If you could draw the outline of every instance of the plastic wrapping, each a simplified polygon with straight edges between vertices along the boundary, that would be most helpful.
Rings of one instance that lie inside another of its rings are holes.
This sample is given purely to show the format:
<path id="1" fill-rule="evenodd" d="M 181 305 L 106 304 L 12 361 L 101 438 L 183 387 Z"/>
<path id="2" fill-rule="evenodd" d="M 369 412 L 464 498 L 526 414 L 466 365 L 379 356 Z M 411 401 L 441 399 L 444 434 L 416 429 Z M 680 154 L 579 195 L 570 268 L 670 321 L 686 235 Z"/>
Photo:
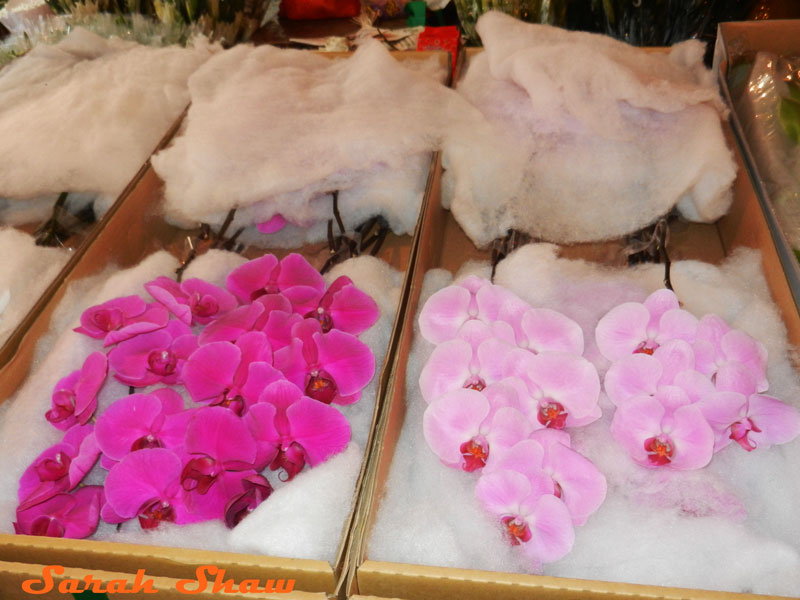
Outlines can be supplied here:
<path id="1" fill-rule="evenodd" d="M 800 81 L 798 77 L 799 57 L 782 57 L 766 52 L 759 52 L 752 63 L 742 63 L 729 72 L 729 84 L 736 112 L 740 120 L 746 140 L 750 147 L 762 182 L 775 208 L 781 227 L 796 255 L 800 246 Z"/>

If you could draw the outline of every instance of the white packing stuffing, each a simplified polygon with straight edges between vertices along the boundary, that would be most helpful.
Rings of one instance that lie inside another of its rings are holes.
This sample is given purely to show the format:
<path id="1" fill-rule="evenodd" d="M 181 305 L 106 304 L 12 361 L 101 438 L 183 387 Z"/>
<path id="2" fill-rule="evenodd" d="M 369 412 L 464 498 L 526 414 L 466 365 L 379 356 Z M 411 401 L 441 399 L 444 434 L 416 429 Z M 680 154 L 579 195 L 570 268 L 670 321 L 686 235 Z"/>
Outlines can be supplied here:
<path id="1" fill-rule="evenodd" d="M 202 221 L 219 225 L 230 209 L 237 208 L 233 227 L 265 222 L 278 213 L 303 229 L 313 225 L 304 235 L 295 227 L 280 233 L 262 237 L 262 243 L 288 245 L 325 239 L 325 225 L 332 216 L 332 191 L 338 190 L 340 211 L 348 230 L 373 215 L 382 214 L 397 234 L 413 233 L 425 187 L 433 151 L 439 147 L 447 119 L 459 118 L 463 110 L 475 111 L 439 81 L 444 70 L 434 58 L 426 68 L 413 59 L 414 69 L 407 68 L 377 42 L 371 41 L 361 46 L 348 60 L 335 60 L 303 51 L 241 45 L 217 54 L 190 78 L 191 105 L 183 131 L 170 146 L 153 157 L 152 165 L 166 184 L 166 219 L 186 226 Z"/>
<path id="2" fill-rule="evenodd" d="M 611 437 L 609 427 L 612 406 L 602 393 L 603 419 L 585 428 L 572 431 L 572 446 L 590 458 L 607 477 L 609 493 L 605 503 L 577 532 L 574 549 L 562 560 L 545 566 L 543 575 L 727 591 L 796 596 L 800 590 L 800 516 L 796 505 L 800 492 L 800 441 L 747 453 L 734 444 L 715 455 L 708 468 L 687 472 L 668 472 L 637 467 Z M 474 497 L 475 475 L 444 467 L 424 442 L 421 417 L 426 406 L 418 387 L 419 373 L 434 347 L 417 334 L 407 367 L 408 409 L 375 527 L 371 533 L 367 558 L 383 561 L 525 573 L 525 566 Z M 506 286 L 532 305 L 556 309 L 581 323 L 588 343 L 586 356 L 595 362 L 602 376 L 609 365 L 597 352 L 592 336 L 597 320 L 610 308 L 624 301 L 639 301 L 663 285 L 663 265 L 647 265 L 621 270 L 582 261 L 557 258 L 557 246 L 535 243 L 520 248 L 499 264 L 494 282 Z M 800 381 L 790 362 L 785 328 L 769 295 L 757 251 L 740 249 L 718 267 L 692 260 L 672 263 L 671 280 L 684 307 L 699 317 L 711 311 L 760 340 L 769 351 L 769 393 L 795 406 L 800 406 Z M 424 298 L 451 282 L 447 272 L 431 271 L 426 277 Z M 473 264 L 463 271 L 480 272 Z"/>
<path id="3" fill-rule="evenodd" d="M 384 361 L 400 297 L 403 274 L 377 258 L 362 255 L 335 266 L 326 276 L 328 283 L 340 275 L 348 275 L 357 286 L 375 300 L 380 310 L 379 321 L 358 337 L 372 349 L 376 362 L 376 373 L 355 404 L 338 407 L 348 418 L 352 431 L 351 443 L 343 454 L 313 469 L 305 470 L 289 483 L 280 482 L 275 472 L 267 471 L 266 476 L 275 489 L 274 493 L 232 531 L 221 521 L 178 526 L 164 523 L 154 530 L 143 531 L 135 521 L 124 524 L 118 533 L 115 525 L 101 523 L 93 539 L 151 545 L 239 552 L 267 552 L 286 557 L 335 561 L 345 519 L 349 513 L 375 407 L 380 370 Z M 14 396 L 3 403 L 0 409 L 0 454 L 5 468 L 0 471 L 0 533 L 11 533 L 17 502 L 18 481 L 22 473 L 41 451 L 60 440 L 64 434 L 45 421 L 44 414 L 50 407 L 52 389 L 58 380 L 81 366 L 91 352 L 100 349 L 101 341 L 73 332 L 84 309 L 118 296 L 137 294 L 149 298 L 142 285 L 161 275 L 172 276 L 178 264 L 175 258 L 163 251 L 152 255 L 135 267 L 121 271 L 110 268 L 102 274 L 73 284 L 54 313 L 50 332 L 37 344 L 37 356 L 28 379 Z M 210 250 L 191 263 L 184 274 L 184 278 L 199 277 L 223 286 L 227 274 L 246 260 L 233 252 Z M 110 377 L 101 390 L 98 401 L 99 411 L 128 392 L 128 387 Z M 101 484 L 105 473 L 97 464 L 87 477 L 90 483 Z M 183 393 L 187 405 L 192 403 L 187 393 Z M 159 385 L 141 391 L 163 387 Z"/>
<path id="4" fill-rule="evenodd" d="M 0 263 L 0 347 L 5 342 L 68 261 L 70 254 L 65 249 L 36 246 L 34 238 L 21 231 L 7 227 L 0 227 L 0 256 L 5 257 Z"/>
<path id="5" fill-rule="evenodd" d="M 190 74 L 211 56 L 217 48 L 199 39 L 192 48 L 143 46 L 117 39 L 105 39 L 78 27 L 57 45 L 41 44 L 0 71 L 0 197 L 19 201 L 64 191 L 89 193 L 101 196 L 103 200 L 95 210 L 101 215 L 118 196 L 148 158 L 166 132 L 189 103 L 187 80 Z"/>
<path id="6" fill-rule="evenodd" d="M 543 240 L 568 243 L 611 239 L 644 227 L 675 206 L 689 220 L 711 222 L 726 212 L 732 199 L 730 187 L 737 170 L 725 142 L 720 119 L 723 108 L 712 74 L 702 66 L 703 44 L 694 40 L 677 45 L 668 53 L 650 53 L 602 35 L 568 31 L 548 26 L 522 23 L 498 12 L 483 14 L 476 26 L 486 50 L 470 59 L 466 74 L 458 84 L 458 91 L 484 114 L 484 121 L 449 139 L 444 151 L 443 201 L 472 240 L 481 248 L 513 227 Z"/>

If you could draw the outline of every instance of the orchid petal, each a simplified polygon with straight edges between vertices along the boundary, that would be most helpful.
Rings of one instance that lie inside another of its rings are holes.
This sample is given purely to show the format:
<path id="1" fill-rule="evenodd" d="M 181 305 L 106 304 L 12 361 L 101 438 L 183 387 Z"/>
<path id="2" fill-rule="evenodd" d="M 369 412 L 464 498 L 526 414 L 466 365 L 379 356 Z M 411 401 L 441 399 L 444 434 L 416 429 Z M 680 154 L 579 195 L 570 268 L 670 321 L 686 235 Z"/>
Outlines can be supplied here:
<path id="1" fill-rule="evenodd" d="M 658 380 L 658 385 L 668 385 L 672 383 L 676 375 L 680 372 L 694 369 L 695 365 L 694 353 L 690 345 L 685 341 L 677 339 L 672 339 L 661 344 L 654 352 L 652 356 L 662 365 L 662 373 Z"/>
<path id="2" fill-rule="evenodd" d="M 694 343 L 699 320 L 693 315 L 687 311 L 677 308 L 665 311 L 658 322 L 658 333 L 655 338 L 655 341 L 662 344 L 670 340 L 680 339 L 688 343 Z"/>
<path id="3" fill-rule="evenodd" d="M 672 429 L 669 433 L 675 444 L 675 453 L 670 463 L 670 467 L 679 470 L 690 470 L 705 467 L 711 460 L 714 450 L 714 433 L 697 405 L 690 405 L 678 408 L 673 415 Z"/>
<path id="4" fill-rule="evenodd" d="M 278 261 L 276 257 L 270 254 L 266 254 L 258 258 L 243 264 L 232 271 L 226 279 L 226 288 L 236 296 L 242 303 L 249 303 L 262 294 L 271 277 L 273 272 L 278 265 Z"/>
<path id="5" fill-rule="evenodd" d="M 522 544 L 522 550 L 527 555 L 545 562 L 553 562 L 559 560 L 568 554 L 574 545 L 575 535 L 571 517 L 568 509 L 564 503 L 553 495 L 544 495 L 537 499 L 535 505 L 525 519 L 530 527 L 532 535 L 529 542 Z"/>
<path id="6" fill-rule="evenodd" d="M 205 455 L 224 465 L 227 470 L 243 470 L 247 468 L 251 468 L 256 458 L 256 444 L 250 432 L 244 422 L 237 416 L 225 408 L 212 406 L 199 411 L 187 426 L 186 437 L 186 451 L 191 454 L 198 454 Z"/>
<path id="7" fill-rule="evenodd" d="M 380 315 L 379 308 L 373 299 L 354 285 L 350 284 L 344 286 L 334 294 L 329 310 L 333 323 L 333 327 L 340 330 L 353 335 L 358 335 L 370 328 L 377 320 Z"/>
<path id="8" fill-rule="evenodd" d="M 182 373 L 184 385 L 194 401 L 204 401 L 217 397 L 232 386 L 234 376 L 241 360 L 241 352 L 238 347 L 227 342 L 212 342 L 197 349 L 187 360 Z"/>
<path id="9" fill-rule="evenodd" d="M 340 395 L 345 396 L 354 394 L 362 390 L 372 378 L 375 372 L 375 358 L 369 347 L 354 336 L 334 329 L 325 334 L 315 334 L 314 338 L 317 346 L 320 366 L 333 376 Z"/>
<path id="10" fill-rule="evenodd" d="M 256 224 L 257 230 L 262 233 L 269 234 L 279 231 L 285 227 L 288 222 L 280 213 L 275 213 L 268 221 L 259 223 Z"/>
<path id="11" fill-rule="evenodd" d="M 464 322 L 477 316 L 477 309 L 474 316 L 469 314 L 472 295 L 468 290 L 459 286 L 448 286 L 434 293 L 427 301 L 420 312 L 419 323 L 421 335 L 428 341 L 435 344 L 439 344 L 453 339 Z"/>
<path id="12" fill-rule="evenodd" d="M 604 388 L 610 400 L 618 407 L 631 398 L 642 394 L 653 395 L 657 387 L 657 382 L 661 379 L 663 368 L 660 362 L 652 356 L 644 354 L 631 354 L 613 363 L 607 372 L 604 381 Z"/>
<path id="13" fill-rule="evenodd" d="M 464 387 L 471 374 L 470 367 L 473 352 L 469 343 L 459 339 L 454 339 L 443 343 L 435 348 L 421 371 L 419 382 L 421 392 L 426 402 L 430 403 L 447 392 Z"/>
<path id="14" fill-rule="evenodd" d="M 182 468 L 180 457 L 172 451 L 165 449 L 146 449 L 129 454 L 110 470 L 106 477 L 105 486 L 106 498 L 112 510 L 121 517 L 129 519 L 137 516 L 141 508 L 148 502 L 157 499 L 170 502 L 178 492 L 178 484 Z"/>
<path id="15" fill-rule="evenodd" d="M 647 339 L 647 326 L 650 320 L 650 314 L 646 307 L 638 303 L 629 302 L 618 305 L 599 320 L 595 332 L 596 342 L 599 350 L 606 358 L 613 361 L 632 354 L 642 342 Z"/>
<path id="16" fill-rule="evenodd" d="M 800 434 L 800 415 L 795 407 L 789 405 L 774 397 L 758 394 L 754 394 L 748 400 L 749 409 L 747 414 L 761 431 L 751 431 L 749 435 L 752 441 L 759 447 L 768 447 L 775 444 L 783 444 L 791 441 Z"/>
<path id="17" fill-rule="evenodd" d="M 302 397 L 286 409 L 286 414 L 289 425 L 288 437 L 302 446 L 308 463 L 312 467 L 322 463 L 330 457 L 344 450 L 351 438 L 350 424 L 344 415 L 332 406 L 321 403 L 306 397 Z"/>
<path id="18" fill-rule="evenodd" d="M 118 400 L 108 407 L 97 421 L 95 433 L 99 447 L 105 455 L 114 460 L 118 461 L 132 451 L 132 445 L 141 438 L 154 433 L 152 429 L 157 420 L 162 414 L 162 404 L 158 397 L 148 394 L 133 394 Z"/>
<path id="19" fill-rule="evenodd" d="M 461 445 L 471 440 L 480 433 L 480 426 L 489 414 L 489 402 L 480 392 L 468 389 L 458 389 L 442 396 L 428 406 L 423 416 L 423 432 L 427 443 L 444 464 L 458 468 L 462 463 Z"/>
<path id="20" fill-rule="evenodd" d="M 216 342 L 234 342 L 244 333 L 252 330 L 265 309 L 262 303 L 255 302 L 232 310 L 207 325 L 199 335 L 199 344 L 204 345 Z"/>
<path id="21" fill-rule="evenodd" d="M 551 352 L 533 356 L 534 360 L 530 362 L 528 375 L 541 391 L 542 398 L 555 400 L 568 411 L 567 425 L 569 426 L 571 419 L 580 419 L 591 415 L 595 416 L 600 393 L 600 382 L 596 368 L 586 359 L 572 354 Z"/>
<path id="22" fill-rule="evenodd" d="M 560 498 L 568 508 L 574 525 L 584 525 L 589 516 L 597 510 L 604 501 L 607 493 L 607 483 L 604 476 L 591 461 L 577 452 L 559 443 L 555 443 L 548 448 L 548 463 L 553 472 L 552 477 L 561 490 Z"/>
<path id="23" fill-rule="evenodd" d="M 644 466 L 649 466 L 648 456 L 644 446 L 645 441 L 661 432 L 661 421 L 667 411 L 655 398 L 643 395 L 630 398 L 615 411 L 610 428 L 613 437 L 628 453 L 635 462 Z"/>
<path id="24" fill-rule="evenodd" d="M 744 332 L 735 329 L 726 333 L 721 339 L 720 348 L 728 360 L 739 362 L 750 368 L 757 383 L 757 391 L 762 392 L 768 390 L 768 383 L 766 378 L 767 350 L 763 345 Z"/>
<path id="25" fill-rule="evenodd" d="M 533 426 L 522 412 L 510 407 L 502 407 L 493 414 L 488 428 L 482 427 L 482 431 L 486 429 L 485 435 L 491 450 L 490 456 L 503 453 L 528 437 L 533 430 Z"/>
<path id="26" fill-rule="evenodd" d="M 730 361 L 725 363 L 719 367 L 714 377 L 714 384 L 719 391 L 727 391 L 736 392 L 748 397 L 757 392 L 758 384 L 755 374 L 748 366 L 742 363 Z"/>
<path id="27" fill-rule="evenodd" d="M 525 348 L 536 353 L 551 351 L 564 352 L 582 355 L 584 348 L 583 330 L 575 321 L 556 311 L 542 308 L 530 308 L 523 313 L 520 326 L 525 338 Z"/>
<path id="28" fill-rule="evenodd" d="M 485 509 L 496 515 L 501 516 L 518 514 L 520 505 L 531 493 L 531 483 L 523 474 L 510 470 L 505 470 L 482 474 L 476 485 L 475 495 Z"/>
<path id="29" fill-rule="evenodd" d="M 146 310 L 140 315 L 134 317 L 130 317 L 123 326 L 118 329 L 110 331 L 104 338 L 104 345 L 105 347 L 119 343 L 145 333 L 158 330 L 166 326 L 169 321 L 169 315 L 167 310 L 162 305 L 155 303 L 147 305 Z"/>

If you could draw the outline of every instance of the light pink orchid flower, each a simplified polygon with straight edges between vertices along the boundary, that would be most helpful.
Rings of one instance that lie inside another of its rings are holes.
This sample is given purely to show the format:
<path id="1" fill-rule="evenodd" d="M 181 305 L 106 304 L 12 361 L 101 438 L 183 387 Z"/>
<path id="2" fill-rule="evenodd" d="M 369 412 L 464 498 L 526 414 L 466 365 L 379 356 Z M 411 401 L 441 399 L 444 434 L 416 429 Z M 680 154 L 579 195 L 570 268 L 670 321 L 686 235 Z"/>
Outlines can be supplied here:
<path id="1" fill-rule="evenodd" d="M 503 373 L 504 377 L 516 377 L 524 382 L 536 407 L 536 418 L 533 424 L 538 428 L 550 428 L 559 429 L 584 426 L 598 419 L 602 415 L 598 405 L 600 390 L 599 376 L 595 367 L 585 359 L 572 353 L 549 352 L 536 355 L 521 349 L 514 349 L 504 357 Z"/>
<path id="2" fill-rule="evenodd" d="M 569 553 L 574 544 L 575 536 L 572 520 L 567 506 L 559 499 L 548 491 L 552 489 L 552 482 L 547 478 L 530 479 L 517 471 L 503 470 L 483 474 L 478 481 L 475 494 L 485 509 L 498 519 L 510 544 L 519 547 L 528 558 L 534 570 L 540 570 L 542 564 L 559 560 Z"/>
<path id="3" fill-rule="evenodd" d="M 694 341 L 698 323 L 698 319 L 690 313 L 680 308 L 675 293 L 665 288 L 652 293 L 643 303 L 630 302 L 621 304 L 615 307 L 599 320 L 595 333 L 598 348 L 605 357 L 613 361 L 634 353 L 652 354 L 657 348 L 669 340 L 680 339 L 690 343 Z"/>
<path id="4" fill-rule="evenodd" d="M 487 324 L 480 321 L 467 321 L 460 327 L 456 338 L 439 344 L 434 350 L 421 371 L 419 383 L 423 398 L 429 403 L 451 391 L 466 388 L 481 391 L 487 386 L 504 378 L 503 368 L 505 364 L 505 357 L 515 349 L 511 327 L 504 323 Z"/>
<path id="5" fill-rule="evenodd" d="M 730 363 L 720 368 L 716 381 L 716 391 L 703 397 L 697 404 L 715 432 L 715 452 L 734 441 L 747 451 L 751 451 L 758 447 L 765 447 L 789 442 L 800 434 L 800 415 L 795 407 L 789 405 L 774 397 L 757 393 L 758 381 L 749 367 L 742 363 Z"/>
<path id="6" fill-rule="evenodd" d="M 611 432 L 615 440 L 623 446 L 635 463 L 653 469 L 660 467 L 678 470 L 689 470 L 702 468 L 710 462 L 714 449 L 714 433 L 697 404 L 692 404 L 688 394 L 677 386 L 665 386 L 658 389 L 653 396 L 641 395 L 630 398 L 616 409 L 611 426 Z"/>
<path id="7" fill-rule="evenodd" d="M 420 312 L 419 323 L 422 336 L 431 343 L 438 344 L 454 339 L 464 323 L 471 320 L 478 320 L 488 324 L 498 321 L 507 322 L 513 329 L 518 329 L 523 313 L 531 307 L 505 288 L 495 285 L 484 279 L 471 276 L 454 285 L 443 288 L 432 295 L 425 304 Z"/>
<path id="8" fill-rule="evenodd" d="M 750 372 L 756 383 L 756 391 L 763 392 L 769 388 L 766 376 L 767 352 L 763 345 L 747 334 L 739 330 L 730 328 L 722 318 L 716 315 L 705 315 L 698 324 L 696 340 L 693 345 L 697 364 L 697 370 L 714 379 L 720 370 L 730 363 L 738 363 L 744 365 Z"/>
<path id="9" fill-rule="evenodd" d="M 471 389 L 456 389 L 440 397 L 430 404 L 424 413 L 423 432 L 429 446 L 445 465 L 470 472 L 483 468 L 488 461 L 527 437 L 533 431 L 533 427 L 524 414 L 515 407 L 520 401 L 513 387 L 493 385 L 486 388 L 484 393 Z"/>

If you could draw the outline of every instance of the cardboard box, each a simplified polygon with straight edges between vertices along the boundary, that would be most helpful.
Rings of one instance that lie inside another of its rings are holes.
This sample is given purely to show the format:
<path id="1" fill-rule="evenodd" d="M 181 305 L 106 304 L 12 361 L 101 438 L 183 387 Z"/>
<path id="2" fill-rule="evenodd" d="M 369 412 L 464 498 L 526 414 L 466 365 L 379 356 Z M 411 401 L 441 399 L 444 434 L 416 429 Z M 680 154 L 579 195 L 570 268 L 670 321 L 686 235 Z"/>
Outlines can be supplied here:
<path id="1" fill-rule="evenodd" d="M 734 107 L 728 82 L 729 71 L 740 63 L 753 60 L 758 50 L 791 56 L 800 55 L 800 20 L 768 20 L 764 21 L 730 22 L 719 24 L 714 56 L 713 69 L 718 76 L 722 93 L 728 105 Z M 796 306 L 800 307 L 800 264 L 796 258 L 780 224 L 766 185 L 758 167 L 758 159 L 747 140 L 741 117 L 733 108 L 730 115 L 730 122 L 751 177 L 758 201 L 763 211 Z"/>
<path id="2" fill-rule="evenodd" d="M 444 598 L 469 598 L 473 600 L 511 600 L 535 598 L 550 600 L 618 598 L 651 600 L 655 598 L 669 600 L 767 600 L 768 596 L 654 586 L 394 563 L 371 560 L 367 554 L 371 528 L 375 520 L 406 412 L 406 363 L 413 341 L 413 322 L 417 314 L 424 275 L 431 268 L 445 268 L 454 274 L 464 262 L 472 260 L 489 261 L 490 251 L 476 249 L 450 213 L 440 205 L 440 173 L 437 169 L 423 224 L 419 232 L 419 248 L 412 278 L 405 327 L 401 334 L 385 411 L 379 418 L 380 441 L 374 448 L 359 511 L 358 526 L 354 530 L 353 561 L 357 566 L 355 575 L 347 583 L 347 592 L 415 600 L 440 600 Z M 778 251 L 741 157 L 737 153 L 738 175 L 734 185 L 734 201 L 729 213 L 715 224 L 677 223 L 670 231 L 669 255 L 672 261 L 691 259 L 717 264 L 735 249 L 741 247 L 761 249 L 763 268 L 772 297 L 780 309 L 792 345 L 800 345 L 800 317 L 782 267 Z M 611 266 L 622 266 L 621 241 L 561 246 L 561 257 L 584 259 Z M 729 147 L 734 147 L 733 133 L 727 130 Z"/>
<path id="3" fill-rule="evenodd" d="M 152 576 L 145 571 L 140 573 L 127 573 L 69 568 L 60 568 L 56 565 L 43 565 L 14 562 L 0 562 L 0 586 L 4 600 L 29 600 L 34 597 L 40 597 L 46 600 L 62 600 L 73 597 L 67 590 L 84 588 L 89 584 L 89 591 L 108 592 L 112 598 L 118 593 L 127 595 L 137 593 L 136 598 L 146 598 L 155 593 L 160 600 L 179 600 L 191 597 L 206 600 L 217 599 L 221 597 L 260 600 L 274 599 L 295 600 L 327 600 L 327 595 L 302 592 L 296 592 L 269 594 L 261 592 L 239 592 L 239 584 L 244 585 L 243 589 L 264 589 L 270 584 L 262 578 L 259 583 L 239 581 L 226 588 L 224 582 L 228 577 L 224 575 L 221 588 L 214 592 L 215 579 L 210 577 L 192 582 Z M 68 580 L 79 580 L 80 584 Z M 60 585 L 64 591 L 59 591 Z M 235 590 L 230 592 L 225 589 Z"/>
<path id="4" fill-rule="evenodd" d="M 350 565 L 349 536 L 355 516 L 356 501 L 366 470 L 366 458 L 359 476 L 348 519 L 343 525 L 343 533 L 334 564 L 323 561 L 94 541 L 10 535 L 0 535 L 0 560 L 37 564 L 55 564 L 69 567 L 129 573 L 145 568 L 148 574 L 176 579 L 193 578 L 197 565 L 216 565 L 238 581 L 249 578 L 296 579 L 295 589 L 308 592 L 334 594 L 352 569 Z M 135 265 L 154 251 L 167 249 L 177 257 L 186 256 L 185 238 L 193 233 L 170 225 L 161 216 L 159 206 L 163 198 L 163 183 L 147 162 L 135 181 L 131 183 L 104 220 L 103 226 L 92 234 L 90 242 L 71 263 L 70 272 L 54 288 L 53 293 L 18 341 L 8 362 L 0 368 L 0 402 L 15 393 L 30 370 L 36 343 L 48 330 L 53 311 L 71 283 L 98 273 L 110 265 L 125 268 Z M 417 236 L 399 236 L 389 233 L 377 256 L 405 274 L 393 332 L 384 364 L 376 372 L 379 382 L 371 432 L 366 448 L 372 447 L 376 421 L 388 385 L 399 332 L 404 316 L 413 260 L 416 253 Z M 271 252 L 280 258 L 291 252 L 298 252 L 319 269 L 329 256 L 328 241 L 292 249 L 247 249 L 244 254 L 250 258 Z M 442 52 L 394 53 L 399 60 L 425 60 L 434 55 L 446 74 L 450 69 L 447 54 Z M 434 168 L 432 163 L 426 195 L 432 189 Z M 180 129 L 177 122 L 171 133 Z M 342 57 L 328 52 L 329 57 Z"/>

